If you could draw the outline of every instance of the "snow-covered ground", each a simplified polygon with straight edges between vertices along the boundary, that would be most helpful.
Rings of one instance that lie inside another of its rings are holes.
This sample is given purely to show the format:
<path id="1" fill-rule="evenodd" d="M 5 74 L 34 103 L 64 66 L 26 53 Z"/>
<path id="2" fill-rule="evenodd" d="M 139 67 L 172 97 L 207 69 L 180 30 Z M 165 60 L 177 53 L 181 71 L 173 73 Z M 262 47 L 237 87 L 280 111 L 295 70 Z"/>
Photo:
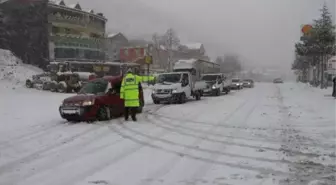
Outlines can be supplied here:
<path id="1" fill-rule="evenodd" d="M 5 87 L 21 86 L 25 83 L 26 79 L 31 78 L 32 76 L 43 72 L 44 71 L 40 69 L 31 65 L 24 64 L 16 57 L 9 51 L 7 50 L 0 49 L 0 81 L 12 82 L 10 83 L 12 84 L 5 83 L 7 84 L 0 84 L 2 87 L 7 86 Z"/>
<path id="2" fill-rule="evenodd" d="M 61 119 L 58 113 L 58 107 L 62 99 L 71 95 L 47 92 L 17 87 L 9 89 L 11 83 L 0 81 L 0 88 L 0 185 L 9 185 L 127 185 L 252 185 L 290 184 L 297 185 L 320 183 L 335 184 L 335 100 L 329 96 L 330 92 L 316 90 L 303 84 L 290 83 L 278 84 L 257 83 L 255 88 L 238 91 L 218 97 L 205 97 L 200 101 L 192 101 L 182 105 L 154 105 L 150 100 L 150 89 L 146 90 L 146 110 L 139 118 L 139 122 L 123 122 L 122 118 L 104 122 L 70 124 Z"/>

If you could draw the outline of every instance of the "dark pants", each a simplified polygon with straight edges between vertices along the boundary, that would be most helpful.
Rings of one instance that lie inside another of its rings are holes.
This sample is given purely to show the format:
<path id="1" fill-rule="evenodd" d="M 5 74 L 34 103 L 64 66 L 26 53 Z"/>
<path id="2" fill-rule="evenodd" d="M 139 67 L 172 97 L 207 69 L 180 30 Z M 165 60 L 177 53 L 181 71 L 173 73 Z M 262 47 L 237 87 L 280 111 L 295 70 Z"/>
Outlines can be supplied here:
<path id="1" fill-rule="evenodd" d="M 333 82 L 333 87 L 332 96 L 335 97 L 336 97 L 336 84 L 334 83 Z"/>
<path id="2" fill-rule="evenodd" d="M 136 121 L 136 115 L 137 107 L 125 107 L 124 112 L 124 116 L 126 121 L 127 121 L 129 117 L 129 113 L 131 113 L 131 117 L 133 121 Z"/>

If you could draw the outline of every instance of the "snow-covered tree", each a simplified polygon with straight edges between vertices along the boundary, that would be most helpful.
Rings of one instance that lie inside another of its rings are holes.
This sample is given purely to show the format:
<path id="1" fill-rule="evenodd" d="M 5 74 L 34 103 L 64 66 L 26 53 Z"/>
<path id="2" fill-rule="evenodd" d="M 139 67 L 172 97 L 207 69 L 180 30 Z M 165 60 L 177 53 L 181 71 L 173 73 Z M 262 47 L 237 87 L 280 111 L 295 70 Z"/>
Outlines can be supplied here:
<path id="1" fill-rule="evenodd" d="M 327 59 L 336 52 L 335 41 L 335 27 L 332 22 L 331 16 L 326 5 L 326 3 L 321 10 L 321 17 L 313 22 L 311 31 L 305 35 L 301 37 L 301 41 L 295 44 L 295 52 L 297 56 L 293 64 L 293 69 L 301 71 L 301 73 L 305 71 L 307 66 L 313 66 L 317 67 L 318 71 L 318 76 L 322 77 L 319 81 L 324 82 L 324 78 L 325 64 Z M 324 83 L 321 83 L 321 88 L 323 88 Z M 300 60 L 297 59 L 300 58 Z"/>
<path id="2" fill-rule="evenodd" d="M 240 72 L 242 69 L 241 61 L 239 60 L 238 56 L 231 54 L 230 54 L 223 57 L 218 57 L 216 60 L 216 62 L 220 64 L 220 66 L 221 72 L 228 73 Z"/>

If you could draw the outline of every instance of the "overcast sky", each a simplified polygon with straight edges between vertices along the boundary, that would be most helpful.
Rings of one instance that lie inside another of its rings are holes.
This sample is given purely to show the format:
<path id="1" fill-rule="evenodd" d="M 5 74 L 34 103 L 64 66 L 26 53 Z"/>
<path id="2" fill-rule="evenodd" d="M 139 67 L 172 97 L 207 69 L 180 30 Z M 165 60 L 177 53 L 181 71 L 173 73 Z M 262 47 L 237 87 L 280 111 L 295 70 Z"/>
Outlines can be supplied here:
<path id="1" fill-rule="evenodd" d="M 306 23 L 310 23 L 315 19 L 319 17 L 319 10 L 325 1 L 328 5 L 330 10 L 335 16 L 335 0 L 93 0 L 66 0 L 66 2 L 77 2 L 81 3 L 82 7 L 88 9 L 92 8 L 96 11 L 103 12 L 108 19 L 108 29 L 114 32 L 118 31 L 123 32 L 130 37 L 149 37 L 155 32 L 162 32 L 170 27 L 174 28 L 183 42 L 202 42 L 205 46 L 208 54 L 213 57 L 227 53 L 235 53 L 240 55 L 243 60 L 247 63 L 260 66 L 268 66 L 285 69 L 289 69 L 293 59 L 294 42 L 300 37 L 300 26 Z"/>

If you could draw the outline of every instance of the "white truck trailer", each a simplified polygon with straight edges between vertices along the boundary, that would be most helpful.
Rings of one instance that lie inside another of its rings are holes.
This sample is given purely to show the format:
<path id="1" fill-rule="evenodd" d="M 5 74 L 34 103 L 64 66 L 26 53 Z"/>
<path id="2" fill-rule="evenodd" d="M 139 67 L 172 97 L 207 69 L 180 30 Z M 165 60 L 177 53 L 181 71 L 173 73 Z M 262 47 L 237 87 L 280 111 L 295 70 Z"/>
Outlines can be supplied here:
<path id="1" fill-rule="evenodd" d="M 154 86 L 152 94 L 153 103 L 158 104 L 162 102 L 177 103 L 185 103 L 187 99 L 196 98 L 196 100 L 200 100 L 203 95 L 203 92 L 206 88 L 207 84 L 201 80 L 201 75 L 203 71 L 212 71 L 216 72 L 220 68 L 214 63 L 197 59 L 191 59 L 187 60 L 180 60 L 175 63 L 173 68 L 173 72 L 169 73 L 162 73 L 158 75 L 156 84 Z"/>

